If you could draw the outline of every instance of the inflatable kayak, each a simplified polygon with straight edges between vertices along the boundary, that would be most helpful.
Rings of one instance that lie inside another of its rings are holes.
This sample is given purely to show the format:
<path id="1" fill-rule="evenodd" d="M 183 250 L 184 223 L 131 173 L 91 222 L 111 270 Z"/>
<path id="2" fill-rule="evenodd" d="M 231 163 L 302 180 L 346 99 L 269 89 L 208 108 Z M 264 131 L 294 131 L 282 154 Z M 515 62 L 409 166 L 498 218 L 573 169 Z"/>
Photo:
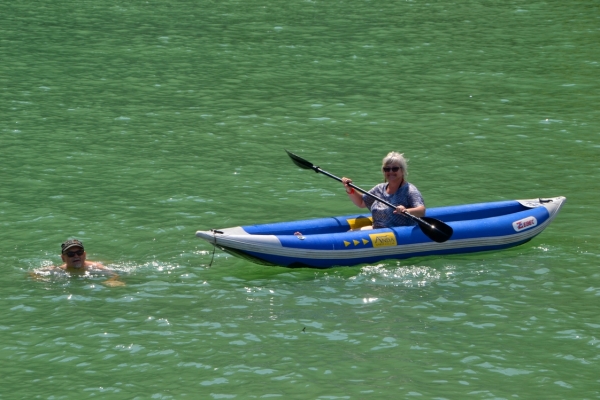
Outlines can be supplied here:
<path id="1" fill-rule="evenodd" d="M 453 232 L 449 239 L 440 243 L 425 235 L 419 225 L 367 230 L 359 229 L 372 223 L 370 214 L 364 214 L 234 227 L 196 232 L 196 235 L 222 250 L 257 263 L 295 268 L 301 267 L 324 268 L 379 262 L 388 259 L 403 259 L 418 256 L 445 255 L 504 249 L 525 243 L 543 231 L 555 217 L 565 202 L 565 197 L 546 198 L 492 202 L 441 207 L 427 209 L 427 217 L 440 220 L 452 228 Z"/>

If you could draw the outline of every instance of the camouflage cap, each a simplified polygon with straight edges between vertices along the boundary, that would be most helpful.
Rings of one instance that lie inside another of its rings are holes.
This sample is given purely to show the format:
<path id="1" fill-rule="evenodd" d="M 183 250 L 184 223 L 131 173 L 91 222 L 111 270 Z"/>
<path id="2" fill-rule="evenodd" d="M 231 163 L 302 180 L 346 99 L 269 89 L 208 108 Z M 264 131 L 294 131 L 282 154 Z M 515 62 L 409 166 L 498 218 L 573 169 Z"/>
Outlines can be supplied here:
<path id="1" fill-rule="evenodd" d="M 61 252 L 64 253 L 69 249 L 73 247 L 80 247 L 84 251 L 84 247 L 82 242 L 76 239 L 70 239 L 62 243 L 61 248 Z"/>

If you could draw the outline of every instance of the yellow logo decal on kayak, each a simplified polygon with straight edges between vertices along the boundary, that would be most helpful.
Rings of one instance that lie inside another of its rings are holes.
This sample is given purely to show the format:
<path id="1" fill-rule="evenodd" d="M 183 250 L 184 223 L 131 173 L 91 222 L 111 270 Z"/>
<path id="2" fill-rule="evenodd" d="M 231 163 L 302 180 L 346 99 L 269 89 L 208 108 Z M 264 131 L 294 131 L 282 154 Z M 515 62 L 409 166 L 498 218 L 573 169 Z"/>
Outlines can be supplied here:
<path id="1" fill-rule="evenodd" d="M 369 234 L 369 235 L 373 244 L 373 247 L 375 247 L 396 246 L 397 244 L 396 238 L 394 234 L 390 232 L 386 233 L 372 234 Z"/>
<path id="2" fill-rule="evenodd" d="M 347 221 L 350 227 L 350 229 L 354 230 L 355 229 L 359 229 L 363 227 L 372 225 L 373 223 L 372 218 L 363 217 L 359 217 L 359 218 L 352 219 L 348 219 Z"/>
<path id="3" fill-rule="evenodd" d="M 354 245 L 357 246 L 360 242 L 356 240 L 353 240 Z"/>
<path id="4" fill-rule="evenodd" d="M 345 247 L 349 246 L 350 244 L 350 242 L 346 241 L 344 241 Z"/>
<path id="5" fill-rule="evenodd" d="M 363 244 L 365 245 L 369 243 L 369 241 L 365 239 L 362 239 Z"/>

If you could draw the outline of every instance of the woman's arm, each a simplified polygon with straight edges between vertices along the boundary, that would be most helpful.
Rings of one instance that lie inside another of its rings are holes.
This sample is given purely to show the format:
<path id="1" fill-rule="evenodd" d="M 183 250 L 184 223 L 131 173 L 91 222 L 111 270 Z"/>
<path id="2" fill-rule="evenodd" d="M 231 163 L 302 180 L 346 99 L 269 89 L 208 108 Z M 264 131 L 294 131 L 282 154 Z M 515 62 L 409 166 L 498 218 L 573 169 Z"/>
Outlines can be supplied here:
<path id="1" fill-rule="evenodd" d="M 365 208 L 367 207 L 363 199 L 363 195 L 350 186 L 349 185 L 352 181 L 351 179 L 344 177 L 342 179 L 346 192 L 349 196 L 353 203 L 357 206 L 361 208 Z"/>
<path id="2" fill-rule="evenodd" d="M 396 214 L 401 214 L 405 212 L 407 212 L 412 215 L 420 218 L 425 216 L 426 209 L 424 205 L 420 205 L 416 207 L 411 208 L 407 208 L 402 205 L 399 205 L 394 212 Z"/>
<path id="3" fill-rule="evenodd" d="M 419 190 L 413 185 L 409 183 L 408 203 L 411 205 L 416 205 L 413 207 L 406 207 L 400 204 L 393 213 L 400 214 L 406 212 L 412 215 L 420 218 L 425 216 L 426 209 L 423 198 Z"/>

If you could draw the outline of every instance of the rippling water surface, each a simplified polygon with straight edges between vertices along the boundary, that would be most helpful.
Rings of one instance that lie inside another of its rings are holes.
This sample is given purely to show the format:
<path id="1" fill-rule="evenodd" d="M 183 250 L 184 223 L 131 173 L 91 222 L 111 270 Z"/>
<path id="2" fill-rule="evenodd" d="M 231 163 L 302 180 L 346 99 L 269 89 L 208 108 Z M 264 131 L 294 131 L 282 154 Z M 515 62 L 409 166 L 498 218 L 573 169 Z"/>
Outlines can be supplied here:
<path id="1" fill-rule="evenodd" d="M 593 1 L 401 1 L 316 1 L 78 2 L 68 1 L 6 2 L 0 6 L 0 153 L 1 291 L 0 398 L 209 398 L 382 399 L 599 398 L 600 288 L 597 199 L 600 163 L 600 49 L 600 3 Z M 217 251 L 193 236 L 196 230 L 355 213 L 339 183 L 293 166 L 283 149 L 291 150 L 338 176 L 350 176 L 362 188 L 378 183 L 380 159 L 390 150 L 403 151 L 410 160 L 409 180 L 420 188 L 428 206 L 566 195 L 568 202 L 551 226 L 528 244 L 500 252 L 421 258 L 326 270 L 291 270 L 252 264 Z M 117 270 L 126 286 L 108 288 L 102 275 L 29 277 L 31 271 L 60 262 L 60 243 L 70 236 L 83 240 L 89 257 Z"/>

